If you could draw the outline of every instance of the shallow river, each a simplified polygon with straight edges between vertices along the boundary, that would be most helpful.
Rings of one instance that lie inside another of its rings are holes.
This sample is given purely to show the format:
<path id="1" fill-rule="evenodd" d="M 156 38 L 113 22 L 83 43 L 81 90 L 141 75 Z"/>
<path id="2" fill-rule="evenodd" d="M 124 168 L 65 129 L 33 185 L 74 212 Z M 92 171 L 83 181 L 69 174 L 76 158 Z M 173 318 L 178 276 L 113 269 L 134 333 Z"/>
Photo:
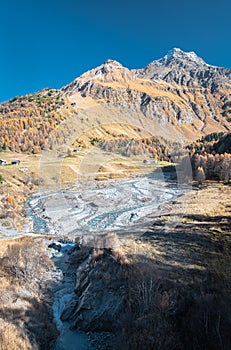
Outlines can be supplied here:
<path id="1" fill-rule="evenodd" d="M 157 178 L 153 176 L 141 177 L 130 180 L 116 181 L 104 183 L 90 184 L 84 186 L 77 186 L 70 189 L 57 192 L 45 193 L 31 197 L 26 204 L 27 215 L 30 221 L 32 231 L 41 232 L 45 232 L 57 235 L 64 235 L 73 240 L 76 236 L 83 237 L 91 237 L 100 233 L 114 230 L 117 232 L 123 232 L 127 229 L 146 223 L 151 219 L 148 215 L 158 213 L 159 205 L 174 198 L 180 194 L 182 191 L 172 184 L 162 178 Z M 88 350 L 92 349 L 85 334 L 78 332 L 74 332 L 69 329 L 69 323 L 61 323 L 60 316 L 67 303 L 71 300 L 74 289 L 74 278 L 66 276 L 60 281 L 60 286 L 55 293 L 53 308 L 57 326 L 61 333 L 57 341 L 55 350 Z M 62 253 L 55 259 L 56 266 L 61 269 L 63 256 Z"/>
<path id="2" fill-rule="evenodd" d="M 181 193 L 181 190 L 166 181 L 149 176 L 130 180 L 91 184 L 87 186 L 79 186 L 63 191 L 48 193 L 44 193 L 31 197 L 26 204 L 28 217 L 31 219 L 31 230 L 38 232 L 48 232 L 52 234 L 57 234 L 66 235 L 71 238 L 78 236 L 94 235 L 98 232 L 113 230 L 119 231 L 136 224 L 146 222 L 149 214 L 157 213 L 159 205 L 174 198 Z"/>

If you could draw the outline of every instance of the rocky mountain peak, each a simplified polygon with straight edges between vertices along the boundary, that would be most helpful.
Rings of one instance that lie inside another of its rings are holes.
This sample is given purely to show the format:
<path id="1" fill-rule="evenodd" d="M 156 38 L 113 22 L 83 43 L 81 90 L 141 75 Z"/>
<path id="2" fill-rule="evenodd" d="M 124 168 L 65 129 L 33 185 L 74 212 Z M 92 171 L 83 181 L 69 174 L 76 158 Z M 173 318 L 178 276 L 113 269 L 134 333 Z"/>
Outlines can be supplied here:
<path id="1" fill-rule="evenodd" d="M 134 75 L 130 70 L 117 61 L 112 59 L 108 59 L 99 66 L 85 73 L 63 88 L 62 89 L 63 91 L 69 93 L 67 94 L 72 94 L 76 91 L 80 91 L 86 90 L 88 91 L 91 86 L 97 84 L 118 83 L 122 82 L 123 83 L 127 81 L 133 79 Z"/>
<path id="2" fill-rule="evenodd" d="M 108 66 L 113 66 L 119 68 L 119 67 L 123 67 L 121 63 L 115 60 L 111 59 L 106 59 L 108 60 L 104 61 L 103 65 Z"/>
<path id="3" fill-rule="evenodd" d="M 83 74 L 80 78 L 83 78 L 87 77 L 95 79 L 105 79 L 103 80 L 111 79 L 113 75 L 115 75 L 119 74 L 123 71 L 129 71 L 127 68 L 123 67 L 121 63 L 117 62 L 116 60 L 108 59 L 99 66 Z"/>
<path id="4" fill-rule="evenodd" d="M 34 125 L 38 126 L 38 133 L 34 139 L 31 131 L 26 141 L 30 146 L 30 139 L 35 140 L 34 149 L 47 148 L 51 142 L 49 136 L 50 130 L 54 131 L 57 125 L 70 116 L 78 119 L 81 132 L 86 128 L 92 127 L 91 136 L 100 135 L 104 138 L 108 135 L 102 124 L 112 123 L 111 134 L 114 133 L 114 123 L 120 123 L 115 135 L 130 135 L 132 139 L 137 136 L 137 130 L 143 134 L 143 130 L 153 135 L 160 136 L 173 140 L 179 140 L 182 136 L 188 140 L 198 139 L 202 134 L 231 130 L 231 70 L 225 68 L 208 65 L 193 52 L 185 52 L 176 48 L 171 50 L 162 58 L 152 62 L 144 68 L 130 70 L 115 60 L 107 60 L 97 67 L 83 74 L 70 83 L 59 90 L 43 90 L 37 94 L 19 97 L 1 105 L 0 111 L 3 117 L 3 123 L 2 134 L 3 140 L 11 139 L 12 150 L 27 150 L 16 128 L 24 135 L 23 131 L 30 124 L 31 116 L 34 116 Z M 8 119 L 12 117 L 12 126 L 16 115 L 19 119 L 15 127 L 8 129 Z M 45 124 L 45 130 L 38 147 L 41 132 L 40 127 L 41 119 Z M 21 146 L 15 147 L 14 134 L 20 141 Z M 58 128 L 55 138 L 62 138 Z M 95 126 L 101 128 L 95 135 Z M 27 119 L 25 123 L 21 121 L 22 117 Z M 128 125 L 128 129 L 122 125 Z"/>
<path id="5" fill-rule="evenodd" d="M 168 63 L 173 60 L 184 60 L 189 61 L 198 65 L 207 65 L 204 60 L 197 55 L 194 51 L 186 52 L 185 52 L 179 48 L 174 48 L 170 50 L 169 50 L 167 54 L 164 56 L 163 60 L 167 62 L 165 63 Z"/>
<path id="6" fill-rule="evenodd" d="M 231 72 L 229 69 L 213 66 L 208 64 L 193 51 L 185 52 L 178 48 L 173 48 L 162 58 L 152 62 L 144 68 L 136 71 L 137 77 L 144 79 L 155 80 L 163 80 L 169 83 L 175 83 L 181 86 L 194 87 L 199 86 L 205 88 L 209 88 L 215 91 L 219 87 L 225 88 L 230 87 L 230 80 Z"/>
<path id="7" fill-rule="evenodd" d="M 129 70 L 122 65 L 122 64 L 115 60 L 109 59 L 108 58 L 105 62 L 95 69 L 97 76 L 99 73 L 99 72 L 103 74 L 104 76 L 108 74 L 116 75 L 120 74 L 124 71 L 125 72 L 126 70 L 128 74 Z M 91 72 L 92 72 L 95 70 L 93 69 Z"/>
<path id="8" fill-rule="evenodd" d="M 208 64 L 193 51 L 185 52 L 178 48 L 173 48 L 162 58 L 154 61 L 142 69 L 135 70 L 130 70 L 117 61 L 110 59 L 107 60 L 97 67 L 85 73 L 61 90 L 73 100 L 76 93 L 84 97 L 88 97 L 111 104 L 124 107 L 127 102 L 129 106 L 136 106 L 139 100 L 142 112 L 146 109 L 146 105 L 150 105 L 153 100 L 153 111 L 158 112 L 161 117 L 164 109 L 168 115 L 171 103 L 175 105 L 170 114 L 178 115 L 178 119 L 188 123 L 195 116 L 201 120 L 208 115 L 213 119 L 217 114 L 217 107 L 210 96 L 220 95 L 221 102 L 216 102 L 220 107 L 220 115 L 223 115 L 223 109 L 224 89 L 230 96 L 231 82 L 231 70 L 213 66 Z M 191 107 L 185 106 L 185 113 L 182 112 L 182 105 L 192 99 Z M 198 95 L 197 98 L 201 105 L 206 106 L 201 108 L 195 101 L 190 94 Z M 200 94 L 198 91 L 205 95 L 198 97 Z"/>

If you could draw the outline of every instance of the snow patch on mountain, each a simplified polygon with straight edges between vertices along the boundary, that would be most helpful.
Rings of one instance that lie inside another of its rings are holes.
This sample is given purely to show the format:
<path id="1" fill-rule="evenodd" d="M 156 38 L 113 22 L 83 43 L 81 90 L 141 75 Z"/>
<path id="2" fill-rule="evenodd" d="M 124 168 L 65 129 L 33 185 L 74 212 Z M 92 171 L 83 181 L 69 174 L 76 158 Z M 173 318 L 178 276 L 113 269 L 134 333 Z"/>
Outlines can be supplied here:
<path id="1" fill-rule="evenodd" d="M 178 48 L 173 48 L 173 49 L 168 51 L 167 55 L 164 56 L 164 60 L 165 60 L 168 62 L 172 60 L 173 59 L 189 60 L 199 65 L 207 65 L 203 59 L 197 56 L 197 55 L 194 51 L 186 52 L 185 52 Z"/>

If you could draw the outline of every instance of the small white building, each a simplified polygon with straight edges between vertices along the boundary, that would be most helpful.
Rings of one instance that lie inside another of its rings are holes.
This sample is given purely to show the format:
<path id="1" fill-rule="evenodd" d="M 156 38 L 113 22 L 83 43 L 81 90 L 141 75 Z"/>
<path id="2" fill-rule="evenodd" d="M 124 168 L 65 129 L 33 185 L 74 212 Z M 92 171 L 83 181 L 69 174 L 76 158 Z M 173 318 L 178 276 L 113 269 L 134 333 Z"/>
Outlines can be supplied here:
<path id="1" fill-rule="evenodd" d="M 4 166 L 5 165 L 7 164 L 7 161 L 2 159 L 0 159 L 0 165 Z"/>
<path id="2" fill-rule="evenodd" d="M 11 165 L 14 165 L 19 166 L 20 164 L 20 160 L 12 160 L 11 163 Z"/>
<path id="3" fill-rule="evenodd" d="M 147 159 L 149 160 L 144 160 L 143 163 L 146 164 L 159 164 L 158 160 L 154 159 Z"/>

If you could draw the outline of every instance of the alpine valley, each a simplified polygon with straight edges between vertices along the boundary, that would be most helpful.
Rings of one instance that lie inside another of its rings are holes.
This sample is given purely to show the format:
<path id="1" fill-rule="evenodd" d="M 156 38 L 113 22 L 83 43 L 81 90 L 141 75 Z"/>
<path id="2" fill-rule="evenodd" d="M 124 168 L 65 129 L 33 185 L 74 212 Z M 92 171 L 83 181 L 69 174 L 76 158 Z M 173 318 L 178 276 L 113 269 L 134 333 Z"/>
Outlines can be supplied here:
<path id="1" fill-rule="evenodd" d="M 103 139 L 124 134 L 131 138 L 145 136 L 161 136 L 172 141 L 184 141 L 188 143 L 213 132 L 228 132 L 231 128 L 231 70 L 210 65 L 206 63 L 193 52 L 184 52 L 176 48 L 167 53 L 163 58 L 152 62 L 144 68 L 129 70 L 116 61 L 108 60 L 98 67 L 86 72 L 69 84 L 59 90 L 45 89 L 32 95 L 20 96 L 0 105 L 1 121 L 0 139 L 3 147 L 4 143 L 11 151 L 28 151 L 36 153 L 42 150 L 52 148 L 54 142 L 60 145 L 67 143 L 87 132 L 89 137 L 97 136 Z M 75 125 L 75 134 L 67 140 L 67 131 L 64 125 L 73 133 L 72 123 Z"/>
<path id="2" fill-rule="evenodd" d="M 193 52 L 185 52 L 175 47 L 163 57 L 140 69 L 128 69 L 115 60 L 108 60 L 58 90 L 47 88 L 35 93 L 16 97 L 0 104 L 0 350 L 230 350 L 231 346 L 231 234 L 231 70 L 208 64 Z"/>

